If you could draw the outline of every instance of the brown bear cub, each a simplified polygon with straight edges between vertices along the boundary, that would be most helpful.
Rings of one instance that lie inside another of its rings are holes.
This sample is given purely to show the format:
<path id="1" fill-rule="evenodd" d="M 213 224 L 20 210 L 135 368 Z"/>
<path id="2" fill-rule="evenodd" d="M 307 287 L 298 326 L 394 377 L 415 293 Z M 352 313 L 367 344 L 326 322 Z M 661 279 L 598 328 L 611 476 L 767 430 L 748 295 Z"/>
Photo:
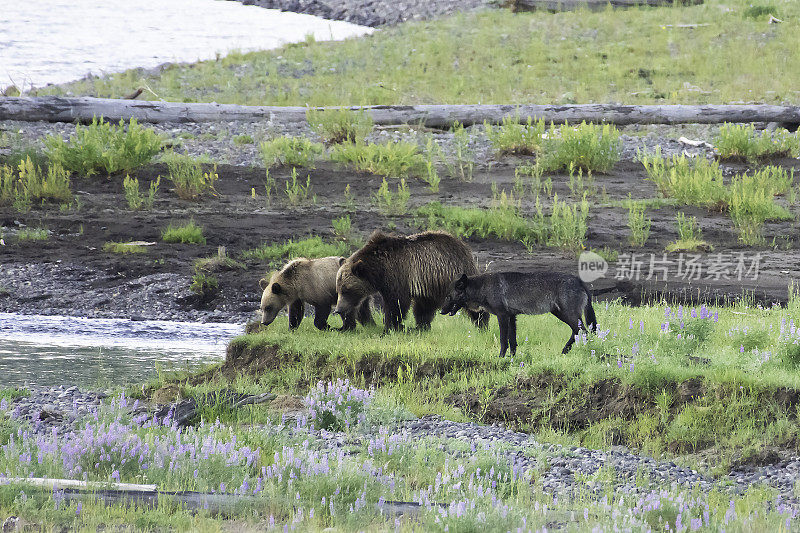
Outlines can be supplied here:
<path id="1" fill-rule="evenodd" d="M 449 293 L 456 278 L 465 272 L 475 276 L 478 271 L 470 249 L 460 240 L 445 232 L 425 232 L 409 236 L 394 236 L 375 231 L 365 245 L 344 261 L 336 277 L 336 287 L 338 298 L 335 312 L 346 315 L 356 309 L 374 293 L 380 293 L 383 298 L 386 330 L 399 330 L 413 302 L 413 311 L 418 329 L 429 329 L 433 318 Z M 467 311 L 470 317 L 480 328 L 486 328 L 488 321 L 488 314 L 482 311 Z"/>
<path id="2" fill-rule="evenodd" d="M 304 316 L 305 302 L 315 307 L 314 325 L 321 330 L 328 329 L 327 319 L 337 300 L 336 279 L 337 272 L 344 261 L 344 257 L 331 256 L 317 259 L 299 258 L 291 261 L 279 271 L 274 273 L 269 280 L 261 278 L 260 286 L 263 290 L 261 302 L 262 324 L 270 325 L 282 308 L 289 307 L 289 326 L 292 330 L 299 326 Z M 356 318 L 363 324 L 373 323 L 369 307 L 369 301 L 365 300 L 359 307 L 342 316 L 345 330 L 354 329 Z"/>

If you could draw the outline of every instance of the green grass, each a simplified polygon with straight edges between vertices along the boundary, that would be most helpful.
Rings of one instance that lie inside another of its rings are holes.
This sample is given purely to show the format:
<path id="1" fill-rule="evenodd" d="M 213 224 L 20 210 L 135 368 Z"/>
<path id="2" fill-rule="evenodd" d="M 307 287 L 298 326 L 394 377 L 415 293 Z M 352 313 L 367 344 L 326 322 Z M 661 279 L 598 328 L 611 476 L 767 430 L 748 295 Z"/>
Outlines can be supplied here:
<path id="1" fill-rule="evenodd" d="M 204 172 L 202 167 L 203 161 L 185 154 L 171 152 L 164 155 L 163 159 L 167 166 L 170 179 L 179 198 L 186 200 L 196 201 L 206 194 L 217 195 L 213 185 L 219 178 L 215 166 L 209 172 Z"/>
<path id="2" fill-rule="evenodd" d="M 766 131 L 756 132 L 753 125 L 733 124 L 723 124 L 720 128 L 714 143 L 715 148 L 722 159 L 742 159 L 750 161 L 774 157 L 798 157 L 800 153 L 800 137 L 797 133 L 793 134 L 784 129 L 780 128 L 773 132 Z"/>
<path id="3" fill-rule="evenodd" d="M 206 239 L 203 234 L 203 228 L 198 225 L 192 220 L 182 225 L 177 225 L 171 224 L 161 232 L 162 241 L 169 243 L 197 244 L 206 245 Z"/>
<path id="4" fill-rule="evenodd" d="M 362 142 L 344 142 L 332 147 L 330 156 L 333 161 L 349 166 L 357 170 L 390 177 L 397 177 L 420 176 L 427 174 L 427 164 L 425 156 L 420 152 L 416 144 L 403 141 L 380 144 L 369 144 Z"/>
<path id="5" fill-rule="evenodd" d="M 232 140 L 234 144 L 242 146 L 240 145 L 254 144 L 255 140 L 251 135 L 247 134 L 235 135 Z"/>
<path id="6" fill-rule="evenodd" d="M 36 94 L 90 94 L 102 97 L 120 97 L 143 82 L 162 98 L 173 101 L 198 101 L 260 105 L 336 105 L 447 103 L 529 103 L 552 104 L 600 102 L 696 104 L 747 101 L 798 103 L 799 71 L 788 67 L 800 63 L 792 24 L 765 25 L 765 20 L 744 17 L 752 3 L 747 0 L 707 0 L 703 5 L 626 10 L 514 13 L 504 10 L 460 14 L 434 20 L 401 24 L 359 39 L 289 45 L 273 51 L 230 54 L 224 58 L 186 66 L 175 65 L 153 76 L 134 70 L 101 79 L 79 81 L 64 87 L 40 88 Z M 800 16 L 800 6 L 793 2 L 781 2 L 781 17 L 792 21 Z M 680 24 L 701 24 L 692 29 L 679 28 Z M 718 65 L 736 65 L 736 69 L 720 69 Z"/>
<path id="7" fill-rule="evenodd" d="M 128 242 L 121 242 L 109 241 L 103 244 L 103 251 L 108 253 L 121 254 L 137 254 L 146 253 L 146 247 L 138 244 L 132 244 Z"/>
<path id="8" fill-rule="evenodd" d="M 374 125 L 371 115 L 363 111 L 354 111 L 344 108 L 321 110 L 309 109 L 306 113 L 307 121 L 326 143 L 335 144 L 346 142 L 363 142 L 366 136 L 371 132 Z"/>
<path id="9" fill-rule="evenodd" d="M 313 142 L 304 137 L 283 136 L 264 142 L 260 146 L 260 150 L 262 159 L 266 168 L 270 168 L 277 165 L 287 165 L 295 167 L 299 166 L 306 167 L 313 167 L 315 162 L 324 153 L 324 146 L 320 143 Z"/>
<path id="10" fill-rule="evenodd" d="M 253 259 L 269 262 L 273 264 L 281 260 L 290 260 L 298 257 L 317 258 L 331 256 L 348 256 L 350 252 L 349 245 L 343 242 L 326 243 L 320 237 L 316 236 L 296 241 L 290 239 L 283 243 L 265 244 L 261 247 L 243 252 L 242 256 L 246 259 Z"/>
<path id="11" fill-rule="evenodd" d="M 193 293 L 202 299 L 210 299 L 217 295 L 219 291 L 219 282 L 216 276 L 203 271 L 197 267 L 192 278 L 192 282 L 189 288 Z"/>
<path id="12" fill-rule="evenodd" d="M 628 225 L 630 232 L 629 241 L 633 246 L 642 247 L 647 241 L 649 237 L 651 225 L 651 218 L 645 216 L 645 207 L 641 204 L 630 199 L 629 196 L 628 215 Z"/>
<path id="13" fill-rule="evenodd" d="M 620 158 L 621 144 L 619 131 L 612 125 L 604 125 L 588 124 L 584 122 L 577 126 L 572 126 L 565 124 L 557 128 L 551 127 L 544 142 L 541 164 L 546 170 L 555 171 L 559 170 L 578 169 L 603 172 L 609 171 Z"/>
<path id="14" fill-rule="evenodd" d="M 19 242 L 30 241 L 47 241 L 49 238 L 49 231 L 45 228 L 29 228 L 27 227 L 20 230 L 17 234 L 17 239 Z"/>
<path id="15" fill-rule="evenodd" d="M 501 154 L 514 154 L 533 155 L 538 153 L 542 146 L 546 123 L 542 120 L 535 122 L 529 117 L 526 123 L 520 123 L 519 117 L 505 117 L 500 126 L 493 126 L 487 122 L 484 125 L 487 137 L 495 151 Z"/>
<path id="16" fill-rule="evenodd" d="M 384 215 L 391 216 L 396 216 L 403 215 L 407 212 L 410 196 L 410 192 L 404 178 L 401 179 L 397 186 L 396 192 L 392 192 L 385 177 L 377 191 L 372 196 L 373 202 Z"/>
<path id="17" fill-rule="evenodd" d="M 711 251 L 713 248 L 702 237 L 702 232 L 696 217 L 687 218 L 684 212 L 679 212 L 676 216 L 676 225 L 678 233 L 678 239 L 666 247 L 666 251 L 672 253 L 679 252 Z"/>
<path id="18" fill-rule="evenodd" d="M 763 242 L 762 227 L 767 220 L 790 220 L 795 217 L 784 207 L 775 203 L 775 196 L 784 193 L 791 187 L 793 180 L 793 170 L 788 172 L 778 167 L 767 167 L 756 172 L 735 176 L 730 185 L 730 193 L 728 203 L 730 215 L 736 228 L 741 242 L 748 245 L 759 244 Z"/>
<path id="19" fill-rule="evenodd" d="M 657 186 L 663 196 L 674 198 L 681 204 L 705 207 L 710 209 L 723 210 L 727 201 L 727 191 L 724 181 L 722 171 L 717 162 L 710 162 L 704 158 L 688 158 L 684 156 L 674 156 L 668 159 L 662 157 L 658 148 L 655 154 L 639 156 L 649 177 Z"/>
<path id="20" fill-rule="evenodd" d="M 139 210 L 141 209 L 148 210 L 152 209 L 154 202 L 160 183 L 160 176 L 150 182 L 149 188 L 147 196 L 140 192 L 138 178 L 131 178 L 127 175 L 123 181 L 123 188 L 128 207 L 133 210 Z"/>
<path id="21" fill-rule="evenodd" d="M 313 192 L 310 175 L 306 176 L 305 184 L 297 179 L 297 169 L 293 166 L 291 174 L 291 179 L 286 181 L 284 191 L 290 206 L 297 206 L 308 203 L 316 203 L 316 197 Z"/>
<path id="22" fill-rule="evenodd" d="M 4 165 L 0 167 L 0 206 L 11 205 L 16 211 L 27 212 L 34 204 L 50 202 L 58 204 L 68 204 L 72 199 L 70 184 L 69 173 L 56 164 L 45 167 L 36 165 L 29 157 L 18 164 L 15 168 Z"/>
<path id="23" fill-rule="evenodd" d="M 45 139 L 46 153 L 51 162 L 81 176 L 89 176 L 102 171 L 106 174 L 112 174 L 118 172 L 128 172 L 149 162 L 161 150 L 161 138 L 153 129 L 141 127 L 134 118 L 126 125 L 123 120 L 117 125 L 96 119 L 88 126 L 76 125 L 75 133 L 68 142 L 56 135 L 50 135 Z"/>

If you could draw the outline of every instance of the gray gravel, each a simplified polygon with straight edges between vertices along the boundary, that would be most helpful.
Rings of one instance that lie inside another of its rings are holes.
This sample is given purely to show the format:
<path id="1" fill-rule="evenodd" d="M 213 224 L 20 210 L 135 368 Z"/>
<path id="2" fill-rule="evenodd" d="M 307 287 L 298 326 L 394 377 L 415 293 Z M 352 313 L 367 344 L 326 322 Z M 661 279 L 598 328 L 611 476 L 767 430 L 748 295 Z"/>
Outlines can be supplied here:
<path id="1" fill-rule="evenodd" d="M 411 20 L 425 20 L 457 12 L 474 10 L 496 5 L 493 0 L 403 0 L 399 1 L 383 0 L 235 0 L 247 5 L 256 5 L 261 7 L 314 15 L 333 20 L 341 20 L 365 26 L 392 25 Z"/>
<path id="2" fill-rule="evenodd" d="M 86 417 L 91 416 L 98 410 L 103 399 L 108 397 L 108 393 L 102 392 L 82 391 L 76 386 L 67 387 L 63 386 L 49 388 L 33 385 L 25 388 L 31 394 L 27 396 L 14 399 L 9 405 L 5 406 L 12 418 L 29 423 L 33 432 L 39 434 L 49 434 L 55 431 L 59 434 L 70 433 L 76 429 Z"/>

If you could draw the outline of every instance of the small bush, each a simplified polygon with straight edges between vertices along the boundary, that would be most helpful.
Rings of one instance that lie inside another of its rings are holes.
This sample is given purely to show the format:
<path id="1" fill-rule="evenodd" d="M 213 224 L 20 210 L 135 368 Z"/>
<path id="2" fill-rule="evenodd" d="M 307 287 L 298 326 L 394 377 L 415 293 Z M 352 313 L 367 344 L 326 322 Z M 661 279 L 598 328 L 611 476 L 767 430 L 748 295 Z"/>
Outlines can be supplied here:
<path id="1" fill-rule="evenodd" d="M 214 271 L 245 269 L 245 265 L 227 256 L 226 249 L 224 246 L 219 246 L 217 255 L 205 258 L 200 258 L 195 261 L 195 270 L 198 271 L 202 270 L 211 272 Z"/>
<path id="2" fill-rule="evenodd" d="M 325 142 L 332 144 L 347 142 L 355 143 L 364 141 L 365 137 L 371 132 L 374 125 L 371 115 L 365 110 L 354 111 L 346 108 L 338 108 L 334 109 L 309 109 L 306 113 L 307 121 Z"/>
<path id="3" fill-rule="evenodd" d="M 49 231 L 45 228 L 22 228 L 17 234 L 17 239 L 19 242 L 28 241 L 45 241 L 49 239 Z"/>
<path id="4" fill-rule="evenodd" d="M 352 233 L 352 224 L 351 219 L 349 215 L 345 215 L 343 216 L 332 220 L 332 225 L 335 236 L 340 239 L 344 241 L 350 240 Z"/>
<path id="5" fill-rule="evenodd" d="M 546 170 L 553 171 L 572 168 L 593 171 L 606 172 L 612 168 L 620 158 L 621 149 L 620 132 L 612 125 L 597 125 L 585 122 L 576 127 L 565 124 L 558 128 L 551 127 L 544 142 L 542 158 L 542 165 Z"/>
<path id="6" fill-rule="evenodd" d="M 670 244 L 666 248 L 666 252 L 677 252 L 711 251 L 712 247 L 707 242 L 702 239 L 702 233 L 697 221 L 696 217 L 687 218 L 683 212 L 679 212 L 676 217 L 676 223 L 678 234 L 678 240 Z"/>
<path id="7" fill-rule="evenodd" d="M 310 410 L 310 420 L 315 428 L 331 431 L 343 431 L 348 430 L 365 421 L 365 411 L 371 402 L 373 395 L 373 391 L 358 389 L 351 386 L 348 380 L 339 379 L 334 382 L 325 383 L 321 382 L 311 389 L 304 400 L 304 404 Z"/>
<path id="8" fill-rule="evenodd" d="M 148 194 L 145 196 L 140 193 L 138 178 L 130 178 L 130 176 L 126 176 L 123 182 L 123 187 L 128 207 L 133 210 L 138 210 L 143 209 L 148 210 L 152 209 L 155 197 L 157 193 L 160 182 L 160 176 L 151 181 Z"/>
<path id="9" fill-rule="evenodd" d="M 200 161 L 187 155 L 172 153 L 165 156 L 164 160 L 167 165 L 170 179 L 179 198 L 186 200 L 196 200 L 206 193 L 215 194 L 214 184 L 219 178 L 215 166 L 211 172 L 203 172 L 202 165 Z"/>
<path id="10" fill-rule="evenodd" d="M 410 192 L 406 184 L 405 179 L 401 179 L 397 187 L 396 193 L 392 193 L 385 178 L 384 178 L 377 192 L 373 193 L 373 201 L 380 211 L 387 216 L 404 215 L 407 211 L 407 206 L 410 196 Z"/>
<path id="11" fill-rule="evenodd" d="M 453 127 L 453 160 L 451 164 L 445 159 L 451 177 L 464 181 L 472 181 L 473 175 L 475 154 L 470 145 L 471 136 L 461 123 L 456 122 Z"/>
<path id="12" fill-rule="evenodd" d="M 282 136 L 265 142 L 260 145 L 261 154 L 265 167 L 268 168 L 278 165 L 283 165 L 308 167 L 312 167 L 317 159 L 324 151 L 324 146 L 320 143 L 313 142 L 303 137 Z"/>
<path id="13" fill-rule="evenodd" d="M 493 126 L 487 122 L 483 124 L 486 134 L 495 151 L 501 154 L 515 154 L 532 155 L 536 154 L 541 150 L 545 128 L 545 123 L 542 119 L 534 123 L 530 116 L 526 123 L 519 123 L 519 117 L 504 116 L 501 126 Z"/>
<path id="14" fill-rule="evenodd" d="M 277 244 L 265 244 L 261 247 L 243 252 L 242 256 L 246 259 L 253 259 L 271 262 L 284 259 L 289 260 L 299 257 L 316 258 L 331 256 L 345 256 L 349 255 L 349 246 L 345 243 L 340 241 L 332 244 L 325 243 L 320 237 L 316 236 L 298 241 L 289 240 L 283 243 Z"/>
<path id="15" fill-rule="evenodd" d="M 800 136 L 791 133 L 784 129 L 779 129 L 773 132 L 764 131 L 757 133 L 753 125 L 739 125 L 726 123 L 720 129 L 714 144 L 721 158 L 726 159 L 740 159 L 752 161 L 772 157 L 797 157 L 800 153 Z"/>
<path id="16" fill-rule="evenodd" d="M 630 231 L 630 241 L 633 246 L 643 247 L 649 237 L 651 223 L 651 219 L 644 216 L 645 206 L 638 202 L 632 201 L 629 196 L 628 205 L 628 224 Z"/>
<path id="17" fill-rule="evenodd" d="M 67 142 L 57 135 L 50 135 L 45 139 L 46 153 L 52 163 L 60 165 L 67 170 L 82 175 L 89 176 L 101 171 L 110 174 L 121 171 L 127 172 L 150 162 L 161 149 L 161 138 L 153 129 L 141 127 L 134 118 L 126 126 L 123 120 L 117 125 L 95 119 L 89 126 L 77 125 L 74 133 Z"/>
<path id="18" fill-rule="evenodd" d="M 287 180 L 285 184 L 285 191 L 289 205 L 296 206 L 309 202 L 316 203 L 316 196 L 313 195 L 312 188 L 310 181 L 310 175 L 307 175 L 305 185 L 297 180 L 297 172 L 296 168 L 292 168 L 291 180 Z"/>
<path id="19" fill-rule="evenodd" d="M 170 243 L 195 244 L 206 245 L 206 240 L 203 234 L 203 228 L 199 226 L 192 220 L 181 226 L 171 224 L 163 230 L 161 236 L 163 242 Z"/>
<path id="20" fill-rule="evenodd" d="M 503 206 L 497 205 L 489 209 L 452 207 L 443 205 L 439 202 L 432 202 L 417 209 L 416 216 L 429 229 L 443 229 L 457 236 L 467 238 L 474 235 L 484 238 L 492 236 L 500 239 L 512 241 L 523 241 L 532 237 L 532 229 L 529 222 L 519 215 L 515 207 L 508 205 Z"/>
<path id="21" fill-rule="evenodd" d="M 441 152 L 441 150 L 434 140 L 432 135 L 429 134 L 427 138 L 425 152 L 425 172 L 421 177 L 423 181 L 428 184 L 428 187 L 431 192 L 438 192 L 441 179 L 438 174 L 435 164 L 436 158 Z"/>
<path id="22" fill-rule="evenodd" d="M 395 177 L 421 176 L 426 172 L 427 166 L 425 156 L 419 152 L 418 146 L 414 143 L 404 142 L 381 144 L 368 144 L 361 142 L 345 142 L 334 147 L 331 151 L 331 159 L 336 162 L 350 165 L 358 170 L 380 175 Z"/>
<path id="23" fill-rule="evenodd" d="M 0 166 L 0 205 L 11 205 L 17 210 L 23 212 L 28 211 L 34 203 L 49 201 L 62 204 L 69 203 L 72 198 L 69 175 L 61 166 L 54 164 L 45 169 L 34 164 L 32 160 L 29 158 L 19 163 L 16 170 L 8 166 Z"/>
<path id="24" fill-rule="evenodd" d="M 239 145 L 254 144 L 254 139 L 251 135 L 245 134 L 241 134 L 243 135 L 238 135 L 233 137 L 234 144 Z"/>
<path id="25" fill-rule="evenodd" d="M 146 249 L 144 246 L 133 243 L 120 242 L 108 241 L 103 246 L 103 251 L 108 253 L 123 254 L 145 253 Z"/>
<path id="26" fill-rule="evenodd" d="M 190 290 L 199 297 L 200 297 L 201 301 L 209 301 L 216 297 L 219 292 L 219 284 L 218 280 L 215 276 L 196 269 L 191 281 Z"/>
<path id="27" fill-rule="evenodd" d="M 762 226 L 768 220 L 787 220 L 793 218 L 792 214 L 783 207 L 775 203 L 774 196 L 788 188 L 787 181 L 793 179 L 792 174 L 776 167 L 769 167 L 755 173 L 735 176 L 731 182 L 728 203 L 729 211 L 742 243 L 749 245 L 763 243 Z"/>
<path id="28" fill-rule="evenodd" d="M 712 209 L 723 210 L 727 199 L 727 191 L 723 181 L 722 171 L 716 162 L 710 162 L 704 158 L 691 159 L 684 156 L 674 156 L 670 159 L 662 159 L 659 148 L 654 155 L 640 155 L 640 159 L 649 177 L 657 186 L 663 196 L 675 198 L 680 204 L 700 206 Z"/>
<path id="29" fill-rule="evenodd" d="M 574 251 L 583 250 L 585 246 L 589 205 L 585 196 L 579 204 L 568 205 L 565 201 L 560 203 L 556 194 L 553 199 L 553 204 L 549 222 L 543 216 L 537 201 L 537 213 L 538 225 L 547 228 L 546 245 L 563 248 Z"/>
<path id="30" fill-rule="evenodd" d="M 756 19 L 768 18 L 770 15 L 780 19 L 779 11 L 774 5 L 751 5 L 742 12 L 742 16 L 745 18 Z"/>

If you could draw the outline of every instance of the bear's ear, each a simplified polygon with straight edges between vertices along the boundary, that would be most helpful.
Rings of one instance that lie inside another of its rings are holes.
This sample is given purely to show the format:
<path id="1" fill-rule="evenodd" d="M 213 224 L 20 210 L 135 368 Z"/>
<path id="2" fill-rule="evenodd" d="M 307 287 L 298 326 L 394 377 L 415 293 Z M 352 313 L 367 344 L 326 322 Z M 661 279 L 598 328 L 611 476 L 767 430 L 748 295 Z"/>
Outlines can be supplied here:
<path id="1" fill-rule="evenodd" d="M 339 260 L 339 265 L 341 268 L 342 264 L 346 261 L 346 258 L 344 257 L 340 257 Z"/>
<path id="2" fill-rule="evenodd" d="M 275 294 L 281 294 L 283 291 L 283 289 L 280 284 L 276 283 L 273 283 L 272 286 L 272 292 Z"/>
<path id="3" fill-rule="evenodd" d="M 365 277 L 366 271 L 366 265 L 360 260 L 353 264 L 351 269 L 353 274 L 358 277 Z"/>
<path id="4" fill-rule="evenodd" d="M 467 287 L 469 281 L 467 276 L 466 274 L 462 274 L 462 276 L 457 280 L 455 284 L 455 288 L 459 290 L 462 290 Z"/>
<path id="5" fill-rule="evenodd" d="M 259 285 L 262 290 L 267 288 L 266 287 L 268 286 L 269 282 L 266 278 L 262 278 L 259 282 Z"/>

